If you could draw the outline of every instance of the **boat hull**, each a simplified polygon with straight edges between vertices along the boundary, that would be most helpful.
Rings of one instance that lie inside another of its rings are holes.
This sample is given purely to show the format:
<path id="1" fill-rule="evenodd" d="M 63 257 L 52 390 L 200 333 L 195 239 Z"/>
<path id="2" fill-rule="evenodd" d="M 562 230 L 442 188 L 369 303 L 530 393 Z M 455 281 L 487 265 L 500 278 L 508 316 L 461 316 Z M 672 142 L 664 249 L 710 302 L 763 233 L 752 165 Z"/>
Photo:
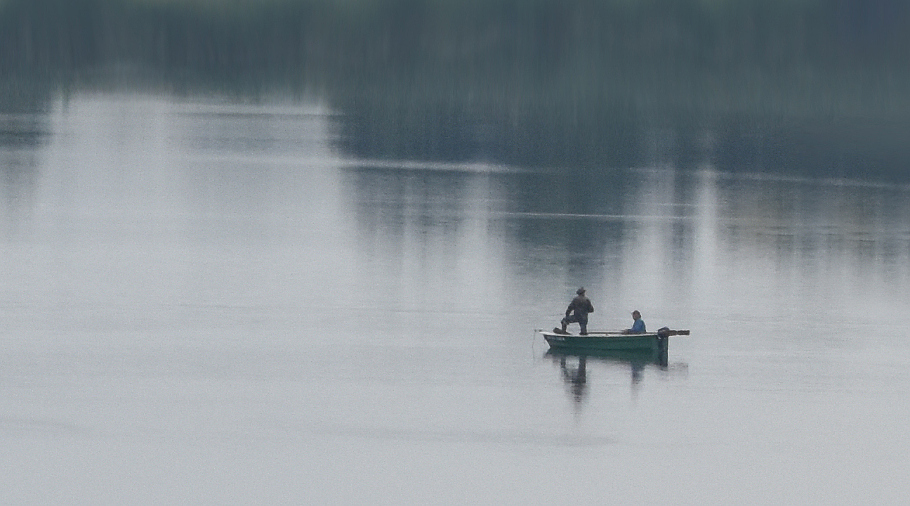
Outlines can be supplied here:
<path id="1" fill-rule="evenodd" d="M 576 352 L 585 351 L 592 352 L 615 351 L 652 351 L 657 352 L 667 350 L 668 338 L 660 336 L 656 333 L 634 334 L 608 333 L 593 333 L 585 336 L 550 332 L 541 332 L 552 350 L 571 351 Z"/>

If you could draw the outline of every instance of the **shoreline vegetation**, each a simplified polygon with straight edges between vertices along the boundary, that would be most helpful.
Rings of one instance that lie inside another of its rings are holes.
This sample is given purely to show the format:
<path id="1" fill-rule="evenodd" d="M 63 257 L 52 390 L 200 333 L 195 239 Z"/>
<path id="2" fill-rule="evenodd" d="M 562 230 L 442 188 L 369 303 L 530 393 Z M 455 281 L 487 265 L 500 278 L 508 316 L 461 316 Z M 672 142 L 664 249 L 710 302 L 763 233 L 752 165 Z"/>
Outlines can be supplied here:
<path id="1" fill-rule="evenodd" d="M 788 170 L 788 165 L 834 177 L 867 174 L 882 178 L 905 177 L 898 162 L 910 159 L 910 66 L 910 4 L 896 0 L 486 0 L 267 0 L 263 1 L 83 0 L 0 0 L 0 111 L 24 103 L 39 108 L 55 91 L 104 86 L 150 86 L 176 93 L 212 92 L 245 96 L 275 92 L 316 96 L 344 114 L 338 145 L 355 156 L 465 160 L 481 158 L 494 162 L 589 168 L 645 163 L 661 157 L 662 146 L 670 142 L 675 164 L 695 164 L 707 156 L 713 164 L 744 165 L 751 170 Z"/>

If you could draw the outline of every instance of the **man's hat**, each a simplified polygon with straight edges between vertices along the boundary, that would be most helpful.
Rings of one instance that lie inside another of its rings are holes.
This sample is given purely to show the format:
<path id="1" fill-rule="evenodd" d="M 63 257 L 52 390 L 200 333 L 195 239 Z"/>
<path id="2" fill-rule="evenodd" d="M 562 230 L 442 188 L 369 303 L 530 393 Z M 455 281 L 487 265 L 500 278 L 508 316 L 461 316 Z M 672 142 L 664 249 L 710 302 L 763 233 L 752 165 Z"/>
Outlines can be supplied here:
<path id="1" fill-rule="evenodd" d="M 583 287 L 581 287 L 575 292 L 580 295 L 585 293 L 585 288 Z"/>

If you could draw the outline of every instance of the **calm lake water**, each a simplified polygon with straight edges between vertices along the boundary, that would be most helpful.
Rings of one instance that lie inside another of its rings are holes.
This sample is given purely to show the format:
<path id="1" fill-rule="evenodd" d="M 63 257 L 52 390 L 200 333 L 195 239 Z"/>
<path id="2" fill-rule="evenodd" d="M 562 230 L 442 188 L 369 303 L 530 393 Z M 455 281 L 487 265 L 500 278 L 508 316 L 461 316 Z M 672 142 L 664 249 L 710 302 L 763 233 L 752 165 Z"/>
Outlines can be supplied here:
<path id="1" fill-rule="evenodd" d="M 0 428 L 3 504 L 900 504 L 907 499 L 910 435 L 906 430 L 910 381 L 906 316 L 910 300 L 910 185 L 723 172 L 706 159 L 685 168 L 666 162 L 656 147 L 652 164 L 576 172 L 481 163 L 374 160 L 347 154 L 338 143 L 348 117 L 324 105 L 277 100 L 263 103 L 118 93 L 75 93 L 54 100 L 47 111 L 0 114 Z M 691 336 L 671 338 L 666 365 L 622 359 L 550 355 L 537 329 L 552 328 L 581 284 L 595 305 L 591 328 L 616 329 L 631 325 L 630 310 L 640 309 L 649 328 L 691 329 Z"/>

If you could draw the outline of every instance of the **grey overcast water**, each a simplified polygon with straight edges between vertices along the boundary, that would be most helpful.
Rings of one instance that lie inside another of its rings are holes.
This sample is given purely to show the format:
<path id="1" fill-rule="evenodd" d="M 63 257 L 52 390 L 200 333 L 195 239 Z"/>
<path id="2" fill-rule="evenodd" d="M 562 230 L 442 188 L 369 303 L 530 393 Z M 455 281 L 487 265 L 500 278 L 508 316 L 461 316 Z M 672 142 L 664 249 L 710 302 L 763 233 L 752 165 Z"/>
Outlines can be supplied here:
<path id="1" fill-rule="evenodd" d="M 0 504 L 900 504 L 906 501 L 910 468 L 910 359 L 906 319 L 910 298 L 910 185 L 724 172 L 707 159 L 685 169 L 665 162 L 659 148 L 646 166 L 606 168 L 574 175 L 520 166 L 364 159 L 337 149 L 344 116 L 321 104 L 279 99 L 252 103 L 205 97 L 78 91 L 57 97 L 46 110 L 0 114 L 0 255 Z M 590 326 L 606 330 L 628 327 L 631 309 L 640 309 L 649 328 L 691 329 L 691 336 L 671 338 L 666 365 L 597 357 L 551 356 L 536 329 L 553 328 L 579 285 L 585 285 L 596 309 Z"/>

